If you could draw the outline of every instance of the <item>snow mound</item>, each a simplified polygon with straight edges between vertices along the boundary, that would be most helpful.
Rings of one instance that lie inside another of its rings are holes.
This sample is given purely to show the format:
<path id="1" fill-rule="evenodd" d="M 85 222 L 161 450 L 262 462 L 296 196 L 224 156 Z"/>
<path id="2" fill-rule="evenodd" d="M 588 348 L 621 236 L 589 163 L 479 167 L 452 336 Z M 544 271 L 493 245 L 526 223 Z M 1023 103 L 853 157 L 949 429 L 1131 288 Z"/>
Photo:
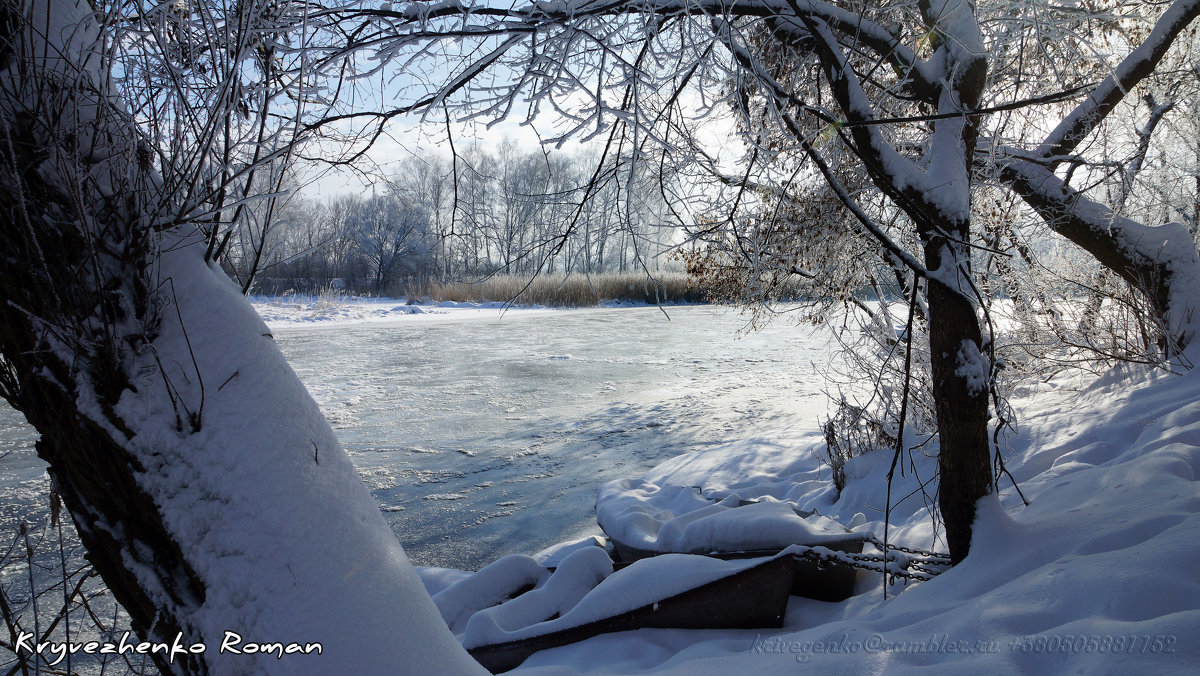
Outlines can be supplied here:
<path id="1" fill-rule="evenodd" d="M 826 545 L 847 541 L 848 532 L 830 519 L 811 514 L 801 515 L 790 504 L 765 498 L 758 502 L 745 502 L 734 492 L 719 500 L 705 498 L 697 488 L 689 486 L 659 486 L 643 479 L 622 479 L 607 483 L 600 488 L 596 505 L 598 522 L 607 535 L 625 548 L 646 553 L 701 553 L 784 548 L 791 544 Z"/>
<path id="2" fill-rule="evenodd" d="M 451 586 L 471 576 L 473 572 L 441 567 L 416 567 L 417 572 L 428 594 L 432 597 Z"/>
<path id="3" fill-rule="evenodd" d="M 604 548 L 606 543 L 603 538 L 592 535 L 576 540 L 553 545 L 533 555 L 533 558 L 547 568 L 554 568 L 559 566 L 564 559 L 579 549 Z"/>
<path id="4" fill-rule="evenodd" d="M 462 645 L 468 648 L 511 641 L 526 635 L 520 630 L 568 614 L 583 598 L 612 573 L 612 563 L 604 549 L 591 545 L 574 551 L 564 558 L 545 584 L 503 604 L 477 612 L 468 619 Z"/>
<path id="5" fill-rule="evenodd" d="M 479 611 L 498 604 L 528 588 L 540 585 L 550 576 L 550 571 L 531 557 L 523 555 L 509 555 L 495 561 L 473 575 L 460 580 L 433 596 L 433 600 L 446 623 L 455 634 L 462 634 L 470 617 Z"/>
<path id="6" fill-rule="evenodd" d="M 1200 369 L 1176 376 L 1123 366 L 1088 384 L 1059 379 L 1042 392 L 1012 402 L 1021 415 L 1022 428 L 1002 445 L 1007 465 L 1031 504 L 1025 506 L 1010 482 L 980 504 L 971 552 L 963 563 L 931 580 L 883 597 L 877 588 L 837 604 L 792 598 L 783 629 L 710 632 L 660 629 L 599 636 L 580 643 L 536 653 L 517 670 L 524 674 L 647 673 L 698 676 L 738 673 L 796 673 L 797 668 L 836 673 L 917 674 L 935 669 L 950 672 L 1053 674 L 1129 673 L 1192 674 L 1200 657 L 1194 638 L 1200 627 L 1200 543 Z M 889 453 L 874 453 L 853 459 L 857 466 L 840 498 L 832 495 L 816 461 L 798 444 L 739 443 L 678 458 L 609 493 L 642 496 L 643 510 L 627 509 L 630 522 L 651 530 L 679 514 L 708 509 L 695 491 L 670 484 L 700 485 L 708 496 L 737 487 L 737 494 L 786 496 L 798 509 L 815 509 L 846 522 L 867 520 L 860 528 L 880 532 Z M 927 546 L 938 538 L 918 497 L 893 510 L 893 541 Z M 898 495 L 905 495 L 935 458 L 929 445 L 917 454 Z M 668 555 L 647 561 L 662 566 L 664 580 L 675 572 Z"/>

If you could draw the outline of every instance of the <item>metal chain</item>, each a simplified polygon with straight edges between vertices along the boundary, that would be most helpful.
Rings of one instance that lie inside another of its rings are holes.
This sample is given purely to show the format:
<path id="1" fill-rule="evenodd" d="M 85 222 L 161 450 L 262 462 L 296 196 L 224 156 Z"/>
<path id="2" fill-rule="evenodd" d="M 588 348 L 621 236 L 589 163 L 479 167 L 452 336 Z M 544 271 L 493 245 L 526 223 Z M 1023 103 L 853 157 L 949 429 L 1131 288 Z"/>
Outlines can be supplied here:
<path id="1" fill-rule="evenodd" d="M 883 542 L 873 537 L 867 537 L 864 542 L 871 544 L 880 550 L 881 554 L 868 554 L 840 552 L 833 554 L 825 554 L 809 549 L 798 555 L 803 558 L 821 563 L 831 563 L 879 573 L 894 578 L 901 578 L 907 580 L 928 581 L 949 567 L 952 562 L 948 554 L 932 551 L 889 544 L 885 546 Z M 900 557 L 894 552 L 899 552 L 906 556 Z M 900 571 L 895 568 L 895 564 L 899 564 Z"/>
<path id="2" fill-rule="evenodd" d="M 797 555 L 803 558 L 821 563 L 831 563 L 879 573 L 896 578 L 902 578 L 908 580 L 927 581 L 939 574 L 949 565 L 949 558 L 932 552 L 927 555 L 923 552 L 914 554 L 924 558 L 916 559 L 905 558 L 901 566 L 902 570 L 889 569 L 889 564 L 902 562 L 899 556 L 892 556 L 839 552 L 835 554 L 822 554 L 811 548 Z M 874 538 L 868 538 L 868 542 L 875 543 Z"/>
<path id="3" fill-rule="evenodd" d="M 886 549 L 890 550 L 894 550 L 931 559 L 939 560 L 943 560 L 948 563 L 951 561 L 949 554 L 915 548 L 910 548 L 892 544 L 887 544 Z M 877 547 L 880 551 L 884 551 L 885 547 L 884 543 L 877 538 L 873 537 L 868 537 L 865 541 Z"/>

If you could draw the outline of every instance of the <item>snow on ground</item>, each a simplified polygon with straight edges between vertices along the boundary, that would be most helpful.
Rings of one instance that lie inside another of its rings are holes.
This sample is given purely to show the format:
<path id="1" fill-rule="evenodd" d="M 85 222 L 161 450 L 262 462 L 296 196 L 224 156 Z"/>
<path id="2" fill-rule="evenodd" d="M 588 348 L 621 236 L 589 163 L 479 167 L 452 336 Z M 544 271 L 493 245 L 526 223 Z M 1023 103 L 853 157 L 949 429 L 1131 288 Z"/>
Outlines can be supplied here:
<path id="1" fill-rule="evenodd" d="M 783 630 L 700 631 L 646 630 L 601 636 L 584 642 L 535 654 L 519 670 L 527 674 L 622 673 L 688 674 L 795 673 L 799 667 L 835 673 L 915 673 L 938 667 L 956 673 L 1192 673 L 1200 659 L 1200 549 L 1195 540 L 1200 528 L 1200 372 L 1172 375 L 1123 366 L 1087 384 L 1059 380 L 1014 402 L 1023 415 L 1020 433 L 1008 439 L 1004 457 L 1030 504 L 1025 507 L 1009 481 L 981 507 L 970 557 L 956 568 L 884 599 L 878 581 L 842 604 L 792 598 Z M 696 486 L 709 498 L 767 496 L 850 523 L 859 512 L 870 514 L 864 528 L 879 533 L 889 453 L 876 453 L 856 459 L 847 467 L 848 487 L 838 500 L 809 452 L 764 433 L 758 437 L 667 461 L 642 478 L 657 485 Z M 934 537 L 920 498 L 910 498 L 893 511 L 893 540 L 928 548 Z M 917 484 L 911 470 L 926 480 L 933 460 L 919 455 L 892 493 L 903 497 Z"/>
<path id="2" fill-rule="evenodd" d="M 554 310 L 540 306 L 513 306 L 500 302 L 473 303 L 452 301 L 413 303 L 404 298 L 386 298 L 339 295 L 288 295 L 275 297 L 263 296 L 251 296 L 251 302 L 261 318 L 272 328 L 311 326 L 337 326 L 390 323 L 398 321 L 427 321 L 443 319 L 495 319 L 503 313 L 513 312 L 525 314 L 550 312 Z"/>

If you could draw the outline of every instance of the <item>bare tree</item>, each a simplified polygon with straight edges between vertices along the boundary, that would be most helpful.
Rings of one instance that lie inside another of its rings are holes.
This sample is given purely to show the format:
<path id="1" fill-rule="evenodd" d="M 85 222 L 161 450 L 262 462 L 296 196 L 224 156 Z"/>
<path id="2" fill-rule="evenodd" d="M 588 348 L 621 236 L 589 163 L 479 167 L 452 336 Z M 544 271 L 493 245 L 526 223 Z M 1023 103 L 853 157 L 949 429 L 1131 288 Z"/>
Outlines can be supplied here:
<path id="1" fill-rule="evenodd" d="M 345 224 L 356 244 L 359 252 L 365 259 L 371 274 L 373 291 L 379 294 L 406 269 L 412 271 L 412 262 L 423 247 L 422 238 L 427 225 L 428 216 L 420 207 L 410 200 L 389 193 L 384 195 L 375 195 L 360 202 L 347 218 Z"/>

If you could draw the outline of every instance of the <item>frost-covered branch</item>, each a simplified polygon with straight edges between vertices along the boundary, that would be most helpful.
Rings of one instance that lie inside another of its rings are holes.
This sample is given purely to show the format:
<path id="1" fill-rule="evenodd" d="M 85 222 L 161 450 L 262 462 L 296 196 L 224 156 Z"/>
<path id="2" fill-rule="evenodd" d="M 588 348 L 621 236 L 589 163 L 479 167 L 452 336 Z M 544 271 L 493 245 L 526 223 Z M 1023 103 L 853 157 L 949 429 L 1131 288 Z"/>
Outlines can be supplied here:
<path id="1" fill-rule="evenodd" d="M 1151 75 L 1165 56 L 1177 37 L 1200 13 L 1200 0 L 1175 0 L 1159 18 L 1149 36 L 1122 61 L 1096 88 L 1087 99 L 1068 114 L 1042 142 L 1033 157 L 1059 162 L 1074 150 L 1140 82 Z"/>
<path id="2" fill-rule="evenodd" d="M 322 68 L 341 62 L 362 65 L 366 56 L 375 64 L 352 77 L 373 75 L 390 62 L 410 66 L 420 59 L 437 58 L 469 64 L 451 78 L 453 92 L 447 83 L 405 105 L 331 116 L 309 123 L 311 129 L 356 119 L 388 120 L 408 112 L 421 112 L 448 99 L 446 95 L 459 91 L 475 98 L 475 109 L 498 113 L 511 108 L 490 106 L 484 101 L 510 101 L 524 95 L 537 105 L 569 90 L 592 93 L 595 107 L 604 108 L 599 80 L 590 88 L 578 76 L 583 71 L 597 78 L 603 54 L 613 57 L 603 78 L 614 86 L 631 76 L 630 64 L 620 56 L 619 44 L 644 40 L 652 42 L 668 39 L 671 22 L 690 18 L 703 21 L 712 18 L 769 22 L 784 40 L 801 30 L 797 12 L 821 21 L 857 50 L 872 50 L 879 61 L 890 64 L 903 86 L 910 87 L 915 95 L 930 101 L 937 86 L 930 68 L 898 36 L 858 12 L 815 0 L 699 0 L 643 0 L 598 2 L 539 2 L 505 8 L 482 3 L 414 3 L 393 9 L 363 6 L 355 2 L 313 15 L 341 37 L 329 46 L 315 62 Z M 512 79 L 505 84 L 471 82 L 493 59 L 470 55 L 474 45 L 517 37 L 523 42 L 491 74 L 507 70 Z"/>
<path id="3" fill-rule="evenodd" d="M 1057 232 L 1089 252 L 1102 264 L 1145 293 L 1150 300 L 1156 314 L 1165 321 L 1171 345 L 1166 346 L 1170 355 L 1176 353 L 1194 338 L 1196 330 L 1194 322 L 1199 318 L 1196 291 L 1200 286 L 1200 260 L 1190 234 L 1182 224 L 1174 223 L 1151 227 L 1140 224 L 1081 194 L 1043 165 L 1015 158 L 1002 167 L 1002 178 Z"/>
<path id="4" fill-rule="evenodd" d="M 1115 200 L 1114 211 L 1121 213 L 1134 187 L 1135 182 L 1144 165 L 1148 152 L 1156 130 L 1167 114 L 1175 108 L 1177 102 L 1173 96 L 1162 102 L 1157 102 L 1153 94 L 1145 94 L 1144 99 L 1149 109 L 1149 116 L 1145 124 L 1136 131 L 1137 145 L 1133 156 L 1121 173 L 1121 185 L 1119 193 Z"/>

